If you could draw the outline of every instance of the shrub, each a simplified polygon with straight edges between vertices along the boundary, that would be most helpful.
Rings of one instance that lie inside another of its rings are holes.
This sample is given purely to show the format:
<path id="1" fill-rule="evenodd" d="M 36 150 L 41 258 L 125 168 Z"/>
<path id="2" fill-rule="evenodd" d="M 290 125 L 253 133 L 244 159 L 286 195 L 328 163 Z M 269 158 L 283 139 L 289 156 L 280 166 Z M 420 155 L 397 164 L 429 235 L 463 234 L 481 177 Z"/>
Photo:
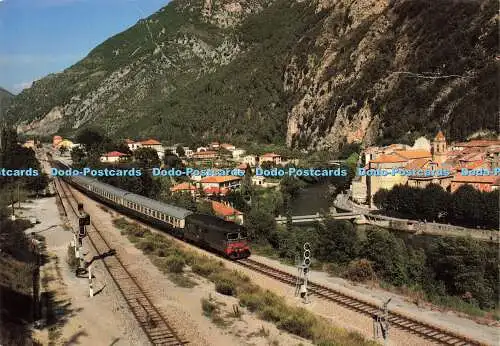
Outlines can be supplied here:
<path id="1" fill-rule="evenodd" d="M 79 263 L 78 257 L 77 259 L 75 255 L 75 250 L 73 246 L 69 245 L 68 247 L 67 254 L 67 262 L 69 266 L 72 270 L 74 270 L 78 267 Z"/>
<path id="2" fill-rule="evenodd" d="M 277 323 L 279 328 L 299 336 L 310 339 L 313 335 L 312 328 L 317 322 L 315 318 L 312 314 L 307 313 L 307 311 L 303 309 L 296 309 L 291 313 L 285 315 L 289 315 Z"/>
<path id="3" fill-rule="evenodd" d="M 227 277 L 227 276 L 222 275 L 218 275 L 213 278 L 213 280 L 215 284 L 215 290 L 219 293 L 230 296 L 232 296 L 236 294 L 236 290 L 237 284 L 232 279 Z"/>
<path id="4" fill-rule="evenodd" d="M 211 259 L 206 256 L 202 256 L 195 260 L 192 266 L 192 271 L 195 273 L 200 275 L 204 277 L 207 277 L 214 273 L 218 272 L 223 266 L 222 262 L 213 260 Z"/>
<path id="5" fill-rule="evenodd" d="M 354 281 L 361 282 L 372 279 L 374 276 L 374 271 L 372 267 L 371 262 L 366 259 L 355 260 L 350 262 L 344 275 L 349 279 Z"/>
<path id="6" fill-rule="evenodd" d="M 166 258 L 165 263 L 169 272 L 176 273 L 182 273 L 183 269 L 185 265 L 185 261 L 182 257 L 174 255 L 170 255 L 170 256 Z"/>
<path id="7" fill-rule="evenodd" d="M 210 317 L 219 310 L 216 304 L 210 300 L 205 298 L 202 298 L 201 301 L 202 307 L 203 313 L 204 311 L 205 316 Z"/>
<path id="8" fill-rule="evenodd" d="M 143 251 L 144 253 L 148 254 L 152 253 L 155 249 L 154 246 L 149 240 L 143 239 L 138 243 L 137 247 Z"/>

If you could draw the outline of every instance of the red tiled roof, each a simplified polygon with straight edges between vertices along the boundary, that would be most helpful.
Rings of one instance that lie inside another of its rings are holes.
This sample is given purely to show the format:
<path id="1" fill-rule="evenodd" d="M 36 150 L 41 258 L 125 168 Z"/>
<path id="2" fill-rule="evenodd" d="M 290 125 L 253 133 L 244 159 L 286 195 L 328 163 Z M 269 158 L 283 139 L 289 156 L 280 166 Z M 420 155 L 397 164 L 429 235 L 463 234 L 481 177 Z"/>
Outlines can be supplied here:
<path id="1" fill-rule="evenodd" d="M 275 158 L 273 157 L 278 157 L 282 156 L 274 153 L 265 153 L 267 154 L 263 154 L 262 157 L 268 157 Z"/>
<path id="2" fill-rule="evenodd" d="M 429 159 L 425 158 L 420 158 L 422 159 L 418 159 L 414 160 L 406 165 L 406 166 L 403 168 L 412 170 L 413 169 L 421 169 L 427 165 L 427 164 L 433 162 Z"/>
<path id="3" fill-rule="evenodd" d="M 146 140 L 139 142 L 143 145 L 160 145 L 162 144 L 158 141 L 154 139 L 150 139 Z"/>
<path id="4" fill-rule="evenodd" d="M 212 207 L 214 211 L 217 215 L 223 216 L 242 215 L 242 212 L 239 211 L 231 207 L 219 202 L 213 201 L 212 202 Z"/>
<path id="5" fill-rule="evenodd" d="M 209 177 L 205 177 L 200 180 L 201 183 L 221 183 L 238 180 L 241 180 L 241 177 L 235 176 L 207 176 Z"/>
<path id="6" fill-rule="evenodd" d="M 486 147 L 494 145 L 500 145 L 500 140 L 472 140 L 468 142 L 456 143 L 455 145 L 457 146 L 470 147 Z"/>
<path id="7" fill-rule="evenodd" d="M 429 151 L 423 150 L 399 150 L 394 152 L 394 154 L 396 154 L 405 157 L 403 158 L 411 159 L 430 158 L 432 157 L 432 155 Z"/>
<path id="8" fill-rule="evenodd" d="M 459 173 L 453 177 L 452 182 L 474 183 L 489 184 L 495 184 L 497 181 L 499 177 L 492 175 L 477 176 L 471 175 L 463 176 L 463 175 Z"/>
<path id="9" fill-rule="evenodd" d="M 117 151 L 114 151 L 110 152 L 103 154 L 103 157 L 117 157 L 128 156 L 128 155 Z"/>
<path id="10" fill-rule="evenodd" d="M 384 155 L 381 155 L 375 159 L 370 161 L 370 163 L 392 163 L 407 162 L 408 160 L 403 158 L 403 157 L 394 154 L 390 155 L 382 154 Z"/>
<path id="11" fill-rule="evenodd" d="M 174 192 L 181 191 L 192 190 L 190 191 L 196 190 L 196 187 L 192 184 L 185 182 L 176 185 L 170 188 L 170 191 Z"/>

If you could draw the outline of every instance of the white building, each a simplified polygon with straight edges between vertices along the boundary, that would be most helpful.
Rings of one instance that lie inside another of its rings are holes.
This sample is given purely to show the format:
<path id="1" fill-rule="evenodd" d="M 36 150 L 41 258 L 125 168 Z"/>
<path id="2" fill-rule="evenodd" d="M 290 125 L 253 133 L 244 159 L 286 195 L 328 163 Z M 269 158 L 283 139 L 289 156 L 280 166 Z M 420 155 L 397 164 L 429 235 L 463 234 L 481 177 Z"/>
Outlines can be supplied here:
<path id="1" fill-rule="evenodd" d="M 255 166 L 257 161 L 255 155 L 246 155 L 248 156 L 244 156 L 242 160 L 242 163 L 245 163 L 251 166 Z"/>
<path id="2" fill-rule="evenodd" d="M 243 149 L 236 149 L 232 151 L 232 155 L 234 159 L 239 159 L 247 152 Z"/>
<path id="3" fill-rule="evenodd" d="M 117 151 L 113 151 L 104 154 L 100 157 L 100 161 L 104 163 L 117 163 L 122 162 L 129 158 L 129 155 Z"/>

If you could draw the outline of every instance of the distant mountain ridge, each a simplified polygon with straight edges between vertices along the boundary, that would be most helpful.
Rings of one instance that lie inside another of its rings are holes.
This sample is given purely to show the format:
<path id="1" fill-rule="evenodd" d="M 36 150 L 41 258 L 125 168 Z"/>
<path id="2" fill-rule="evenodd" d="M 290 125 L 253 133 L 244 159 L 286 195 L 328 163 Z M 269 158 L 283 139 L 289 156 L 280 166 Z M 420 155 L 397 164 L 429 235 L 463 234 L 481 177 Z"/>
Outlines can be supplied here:
<path id="1" fill-rule="evenodd" d="M 478 131 L 498 131 L 498 87 L 496 51 L 498 44 L 498 19 L 495 1 L 419 0 L 174 0 L 159 11 L 93 49 L 86 58 L 62 72 L 45 77 L 16 97 L 8 112 L 9 116 L 23 133 L 73 133 L 83 127 L 98 125 L 111 134 L 138 137 L 153 136 L 174 142 L 216 138 L 227 140 L 287 144 L 293 147 L 337 150 L 345 143 L 358 142 L 369 144 L 396 141 L 410 143 L 418 136 L 432 134 L 442 128 L 450 139 L 462 139 Z"/>
<path id="2" fill-rule="evenodd" d="M 4 113 L 10 105 L 15 95 L 10 92 L 4 88 L 0 87 L 0 118 L 2 118 L 4 114 Z"/>

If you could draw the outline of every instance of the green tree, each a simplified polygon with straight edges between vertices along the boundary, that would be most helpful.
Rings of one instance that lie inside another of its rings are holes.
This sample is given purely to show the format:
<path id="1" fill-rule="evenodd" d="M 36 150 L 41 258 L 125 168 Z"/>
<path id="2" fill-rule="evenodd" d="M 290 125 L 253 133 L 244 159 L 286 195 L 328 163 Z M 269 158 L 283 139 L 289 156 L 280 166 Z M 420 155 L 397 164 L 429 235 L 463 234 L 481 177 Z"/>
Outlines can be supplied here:
<path id="1" fill-rule="evenodd" d="M 275 218 L 273 214 L 263 209 L 252 208 L 246 216 L 245 224 L 248 230 L 250 236 L 253 240 L 262 241 L 266 240 L 269 235 L 276 231 L 276 222 Z"/>
<path id="2" fill-rule="evenodd" d="M 362 244 L 360 256 L 365 258 L 373 262 L 375 271 L 387 281 L 397 286 L 400 286 L 408 282 L 408 276 L 406 267 L 408 260 L 406 254 L 407 250 L 403 241 L 397 238 L 391 233 L 386 230 L 377 229 L 368 231 L 366 239 Z"/>
<path id="3" fill-rule="evenodd" d="M 166 167 L 169 168 L 182 168 L 182 162 L 180 158 L 169 150 L 165 150 L 164 155 L 164 160 L 163 158 Z"/>
<path id="4" fill-rule="evenodd" d="M 350 222 L 342 220 L 337 220 L 326 218 L 324 223 L 319 225 L 319 237 L 321 240 L 317 246 L 316 254 L 319 259 L 326 261 L 330 261 L 338 263 L 347 263 L 356 257 L 358 238 L 357 234 L 353 226 Z"/>
<path id="5" fill-rule="evenodd" d="M 151 148 L 140 148 L 134 151 L 134 158 L 138 166 L 143 169 L 148 169 L 159 166 L 160 162 L 157 152 L 157 151 Z"/>
<path id="6" fill-rule="evenodd" d="M 494 306 L 496 300 L 493 293 L 497 290 L 498 281 L 493 282 L 494 278 L 498 279 L 498 254 L 493 255 L 495 266 L 489 265 L 488 251 L 482 243 L 469 238 L 460 237 L 454 238 L 443 238 L 441 237 L 434 241 L 429 250 L 427 260 L 427 265 L 432 271 L 435 281 L 443 283 L 447 294 L 455 296 L 463 296 L 467 294 L 470 302 L 484 308 L 490 308 Z"/>
<path id="7" fill-rule="evenodd" d="M 184 148 L 180 145 L 178 147 L 177 145 L 176 152 L 179 157 L 185 157 L 185 152 Z"/>
<path id="8" fill-rule="evenodd" d="M 39 175 L 31 178 L 27 180 L 26 185 L 27 188 L 35 192 L 38 197 L 39 192 L 45 189 L 47 186 L 49 182 L 49 178 L 47 174 L 43 173 Z"/>
<path id="9" fill-rule="evenodd" d="M 210 201 L 206 200 L 199 200 L 197 204 L 197 212 L 202 214 L 209 215 L 215 215 Z"/>
<path id="10" fill-rule="evenodd" d="M 86 152 L 88 153 L 92 151 L 97 151 L 99 152 L 104 149 L 102 148 L 102 144 L 105 140 L 105 136 L 101 134 L 100 130 L 94 129 L 85 128 L 78 133 L 75 138 L 78 143 L 83 145 Z"/>
<path id="11" fill-rule="evenodd" d="M 449 195 L 440 185 L 434 184 L 430 184 L 424 189 L 418 191 L 420 195 L 420 202 L 415 206 L 418 211 L 419 218 L 437 222 L 442 221 L 447 214 L 447 210 L 450 203 L 451 199 Z"/>
<path id="12" fill-rule="evenodd" d="M 72 162 L 75 167 L 82 167 L 86 164 L 85 163 L 86 154 L 83 148 L 79 147 L 75 147 L 71 150 L 71 154 L 70 152 Z"/>

